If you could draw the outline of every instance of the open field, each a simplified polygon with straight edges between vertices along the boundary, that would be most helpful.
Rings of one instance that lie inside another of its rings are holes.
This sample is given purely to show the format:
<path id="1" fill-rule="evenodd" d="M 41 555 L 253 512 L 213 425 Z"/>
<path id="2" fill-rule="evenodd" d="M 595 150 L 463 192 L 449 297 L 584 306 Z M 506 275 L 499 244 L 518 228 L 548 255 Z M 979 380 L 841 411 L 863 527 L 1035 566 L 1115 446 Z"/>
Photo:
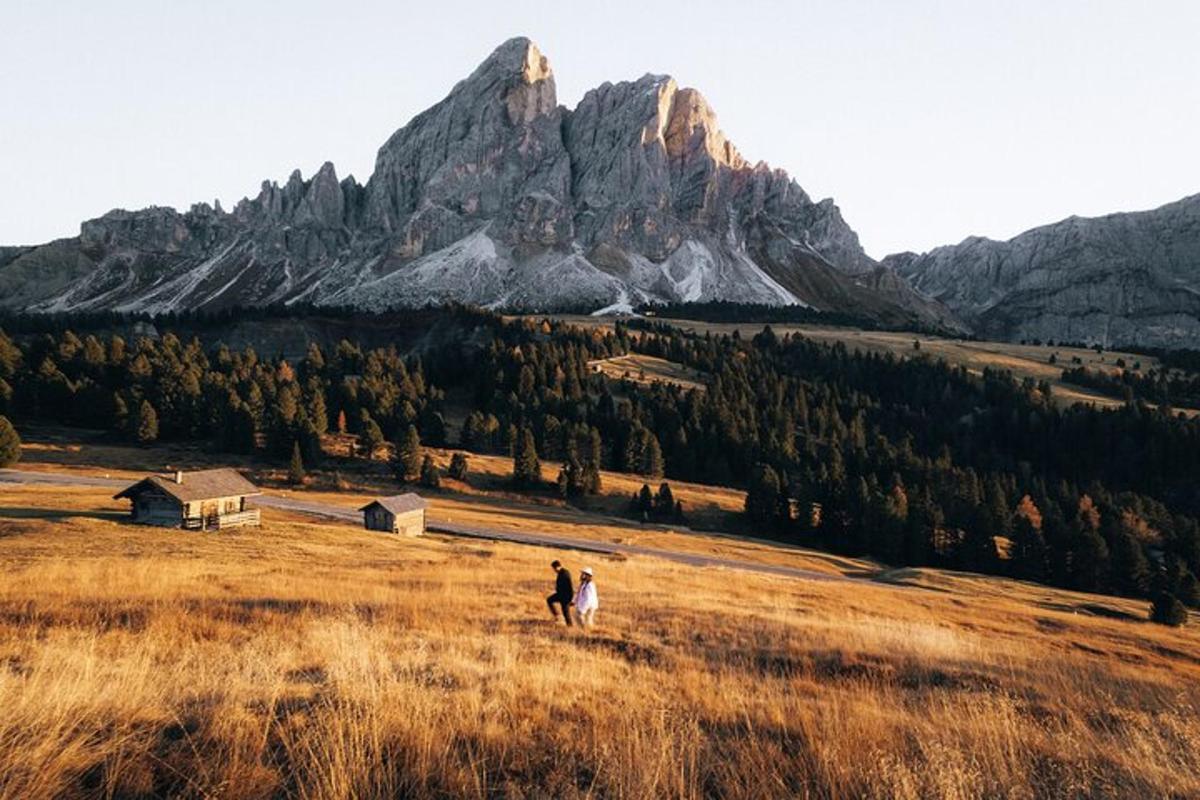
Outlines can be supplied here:
<path id="1" fill-rule="evenodd" d="M 1055 398 L 1062 403 L 1088 402 L 1104 407 L 1122 406 L 1121 400 L 1088 389 L 1063 382 L 1060 376 L 1064 368 L 1082 366 L 1099 371 L 1118 372 L 1117 360 L 1122 358 L 1129 367 L 1139 362 L 1143 371 L 1160 368 L 1160 363 L 1154 357 L 1118 351 L 1099 352 L 1084 348 L 1016 344 L 1001 342 L 960 340 L 903 332 L 871 331 L 851 328 L 809 324 L 780 323 L 770 325 L 777 334 L 798 333 L 816 341 L 828 343 L 841 342 L 849 348 L 869 352 L 890 353 L 906 357 L 914 355 L 913 341 L 920 341 L 920 354 L 942 359 L 980 374 L 986 368 L 1010 370 L 1016 377 L 1050 381 Z M 732 334 L 735 330 L 747 338 L 761 331 L 766 323 L 715 323 L 655 318 L 652 322 L 659 322 L 697 333 Z M 614 321 L 610 318 L 560 314 L 557 318 L 586 328 L 611 327 Z M 663 375 L 683 369 L 681 365 L 664 362 Z M 1056 364 L 1050 364 L 1050 355 L 1056 355 Z M 1189 414 L 1197 412 L 1193 409 L 1183 409 Z"/>
<path id="2" fill-rule="evenodd" d="M 604 495 L 588 498 L 581 507 L 565 504 L 548 492 L 531 496 L 508 491 L 511 459 L 488 455 L 468 454 L 470 471 L 466 483 L 444 477 L 441 491 L 419 490 L 434 502 L 428 516 L 434 521 L 516 532 L 539 531 L 570 538 L 665 548 L 679 552 L 784 566 L 834 575 L 862 575 L 879 571 L 874 562 L 761 540 L 745 527 L 743 491 L 734 489 L 671 481 L 674 496 L 685 505 L 687 527 L 641 523 L 622 516 L 630 495 L 640 488 L 645 479 L 621 473 L 602 472 Z M 376 496 L 402 491 L 382 461 L 365 466 L 359 459 L 342 463 L 331 456 L 323 469 L 313 474 L 310 484 L 301 490 L 288 486 L 283 468 L 246 457 L 211 454 L 198 447 L 174 444 L 143 448 L 85 440 L 80 431 L 69 429 L 37 429 L 23 446 L 21 469 L 136 480 L 148 473 L 231 465 L 249 474 L 258 484 L 281 496 L 357 509 Z M 446 469 L 454 450 L 426 448 L 440 468 Z M 551 485 L 559 468 L 555 462 L 542 462 L 543 479 Z M 110 512 L 125 507 L 121 503 L 109 503 Z"/>
<path id="3" fill-rule="evenodd" d="M 600 371 L 607 377 L 614 380 L 627 379 L 643 385 L 649 385 L 655 382 L 671 383 L 686 389 L 696 389 L 703 390 L 706 376 L 701 372 L 661 358 L 639 354 L 628 354 L 606 359 L 601 359 L 588 363 L 592 368 Z"/>
<path id="4" fill-rule="evenodd" d="M 651 559 L 585 556 L 597 572 L 602 599 L 600 626 L 585 635 L 553 623 L 542 601 L 553 579 L 546 562 L 558 555 L 578 570 L 584 559 L 568 552 L 440 538 L 402 539 L 268 511 L 263 530 L 203 535 L 127 525 L 103 490 L 0 487 L 0 785 L 0 798 L 181 796 L 204 797 L 762 797 L 1135 797 L 1200 795 L 1200 665 L 1195 628 L 1168 630 L 1142 622 L 1144 604 L 964 575 L 912 570 L 887 576 L 905 587 L 866 582 L 810 582 L 679 566 Z"/>

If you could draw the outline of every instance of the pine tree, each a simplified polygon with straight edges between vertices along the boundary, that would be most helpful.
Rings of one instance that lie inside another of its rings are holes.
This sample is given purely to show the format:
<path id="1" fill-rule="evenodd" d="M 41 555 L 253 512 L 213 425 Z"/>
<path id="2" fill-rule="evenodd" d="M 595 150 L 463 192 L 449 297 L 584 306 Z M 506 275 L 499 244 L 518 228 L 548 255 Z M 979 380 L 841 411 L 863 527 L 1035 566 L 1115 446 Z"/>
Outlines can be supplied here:
<path id="1" fill-rule="evenodd" d="M 756 524 L 764 526 L 773 526 L 777 518 L 781 495 L 781 486 L 778 474 L 771 466 L 761 463 L 756 466 L 749 485 L 745 502 L 745 510 Z"/>
<path id="2" fill-rule="evenodd" d="M 622 472 L 633 473 L 639 471 L 641 466 L 643 437 L 641 427 L 636 422 L 625 434 L 623 447 L 614 447 L 614 459 L 620 462 L 616 465 Z"/>
<path id="3" fill-rule="evenodd" d="M 643 484 L 637 495 L 636 505 L 639 516 L 644 520 L 648 519 L 651 515 L 653 511 L 653 497 L 651 489 L 647 484 Z"/>
<path id="4" fill-rule="evenodd" d="M 360 423 L 359 444 L 361 455 L 368 460 L 373 459 L 374 455 L 385 442 L 383 434 L 379 426 L 366 409 L 362 409 L 360 417 Z"/>
<path id="5" fill-rule="evenodd" d="M 909 513 L 909 504 L 906 491 L 902 483 L 897 479 L 887 494 L 882 496 L 879 511 L 879 531 L 875 549 L 878 555 L 885 563 L 894 564 L 900 563 L 904 555 L 905 534 Z"/>
<path id="6" fill-rule="evenodd" d="M 502 428 L 501 435 L 501 441 L 500 443 L 502 451 L 510 457 L 515 458 L 518 450 L 521 445 L 520 440 L 521 436 L 515 424 L 510 423 Z"/>
<path id="7" fill-rule="evenodd" d="M 257 433 L 252 411 L 247 405 L 239 401 L 233 412 L 231 437 L 235 451 L 243 453 L 253 453 L 257 447 Z"/>
<path id="8" fill-rule="evenodd" d="M 431 456 L 426 454 L 423 459 L 420 468 L 420 485 L 426 488 L 437 489 L 440 485 L 440 473 Z"/>
<path id="9" fill-rule="evenodd" d="M 135 436 L 139 444 L 146 445 L 158 440 L 159 430 L 157 413 L 152 405 L 147 400 L 143 400 L 140 405 L 135 432 Z"/>
<path id="10" fill-rule="evenodd" d="M 0 415 L 0 468 L 9 467 L 18 462 L 21 456 L 21 441 L 15 429 L 6 417 Z"/>
<path id="11" fill-rule="evenodd" d="M 595 495 L 600 493 L 602 487 L 600 470 L 597 465 L 590 462 L 583 465 L 581 472 L 581 483 L 583 494 Z"/>
<path id="12" fill-rule="evenodd" d="M 1076 518 L 1072 527 L 1072 536 L 1069 549 L 1069 578 L 1072 586 L 1083 591 L 1102 591 L 1108 587 L 1109 550 L 1099 531 L 1101 519 L 1099 511 L 1089 495 L 1085 494 L 1080 497 Z"/>
<path id="13" fill-rule="evenodd" d="M 658 439 L 648 432 L 645 439 L 645 446 L 642 451 L 641 474 L 651 478 L 659 478 L 663 475 L 664 469 L 662 452 Z"/>
<path id="14" fill-rule="evenodd" d="M 318 434 L 325 434 L 328 429 L 328 419 L 324 393 L 319 382 L 314 379 L 309 386 L 309 394 L 306 406 L 306 412 L 308 417 Z"/>
<path id="15" fill-rule="evenodd" d="M 1187 606 L 1196 609 L 1200 609 L 1200 582 L 1192 572 L 1186 571 L 1180 580 L 1176 596 Z"/>
<path id="16" fill-rule="evenodd" d="M 1122 528 L 1114 532 L 1112 539 L 1111 557 L 1110 562 L 1112 566 L 1114 590 L 1128 596 L 1144 596 L 1149 588 L 1150 570 L 1149 564 L 1137 539 L 1126 530 Z"/>
<path id="17" fill-rule="evenodd" d="M 988 523 L 993 536 L 1006 538 L 1012 535 L 1012 520 L 1004 490 L 998 478 L 992 477 L 987 483 L 986 500 Z"/>
<path id="18" fill-rule="evenodd" d="M 468 475 L 469 469 L 467 456 L 460 452 L 455 452 L 452 457 L 449 465 L 448 472 L 449 477 L 461 481 L 466 481 Z"/>
<path id="19" fill-rule="evenodd" d="M 344 410 L 339 410 L 337 417 L 337 432 L 341 435 L 345 435 L 347 432 L 347 422 L 346 415 Z"/>
<path id="20" fill-rule="evenodd" d="M 941 508 L 934 501 L 928 486 L 917 491 L 910 505 L 905 534 L 904 557 L 905 563 L 912 565 L 923 565 L 931 563 L 936 554 L 934 549 L 935 539 L 944 522 L 944 515 Z"/>
<path id="21" fill-rule="evenodd" d="M 421 475 L 423 464 L 421 442 L 416 426 L 409 425 L 401 440 L 396 445 L 392 466 L 397 480 L 402 483 L 410 481 Z"/>
<path id="22" fill-rule="evenodd" d="M 878 505 L 876 497 L 866 479 L 860 476 L 853 484 L 853 488 L 848 497 L 848 510 L 851 521 L 849 535 L 845 541 L 833 543 L 852 555 L 861 555 L 871 553 L 875 543 L 873 534 L 877 533 L 878 517 L 877 513 Z"/>
<path id="23" fill-rule="evenodd" d="M 1152 604 L 1149 617 L 1152 622 L 1173 627 L 1179 627 L 1186 623 L 1188 616 L 1187 608 L 1172 594 L 1166 591 L 1160 591 L 1155 594 Z"/>
<path id="24" fill-rule="evenodd" d="M 1029 495 L 1024 495 L 1018 504 L 1013 516 L 1013 539 L 1010 554 L 1011 565 L 1014 576 L 1022 579 L 1036 581 L 1044 580 L 1048 571 L 1047 558 L 1047 546 L 1042 532 L 1043 520 L 1041 512 Z"/>
<path id="25" fill-rule="evenodd" d="M 298 432 L 301 451 L 304 462 L 310 466 L 318 466 L 323 456 L 321 435 L 314 423 L 306 417 L 301 421 Z"/>
<path id="26" fill-rule="evenodd" d="M 516 442 L 513 452 L 513 484 L 519 488 L 537 487 L 541 482 L 540 464 L 532 431 L 526 427 L 515 438 Z"/>
<path id="27" fill-rule="evenodd" d="M 660 486 L 654 497 L 653 505 L 654 515 L 659 518 L 669 518 L 674 513 L 675 505 L 675 500 L 671 489 L 668 483 L 664 482 Z"/>
<path id="28" fill-rule="evenodd" d="M 600 432 L 597 428 L 593 427 L 588 430 L 588 439 L 584 457 L 584 464 L 593 466 L 596 471 L 596 488 L 594 491 L 599 491 L 599 471 L 602 466 L 602 440 Z"/>
<path id="29" fill-rule="evenodd" d="M 306 479 L 306 474 L 299 441 L 295 441 L 293 445 L 291 458 L 288 473 L 289 482 L 293 485 L 302 485 Z"/>

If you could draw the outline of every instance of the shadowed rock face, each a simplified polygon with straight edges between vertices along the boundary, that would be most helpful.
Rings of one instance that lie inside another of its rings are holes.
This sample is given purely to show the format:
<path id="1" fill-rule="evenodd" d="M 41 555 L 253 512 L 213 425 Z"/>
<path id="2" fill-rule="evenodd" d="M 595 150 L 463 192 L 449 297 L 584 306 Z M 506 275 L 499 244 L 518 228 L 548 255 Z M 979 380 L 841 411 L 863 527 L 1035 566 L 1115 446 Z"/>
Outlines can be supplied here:
<path id="1" fill-rule="evenodd" d="M 921 291 L 937 299 L 974 324 L 980 335 L 1005 339 L 1034 339 L 1114 345 L 1125 344 L 1200 348 L 1200 194 L 1151 211 L 1117 214 L 1096 218 L 1073 218 L 1028 231 L 1004 243 L 976 237 L 920 255 L 909 253 L 890 256 L 882 262 L 900 273 Z"/>
<path id="2" fill-rule="evenodd" d="M 370 181 L 341 180 L 328 162 L 308 181 L 296 170 L 283 186 L 265 181 L 256 198 L 240 201 L 231 213 L 203 203 L 185 213 L 163 208 L 113 212 L 82 224 L 80 236 L 40 247 L 0 250 L 0 305 L 44 311 L 105 309 L 155 311 L 298 301 L 376 308 L 456 301 L 527 310 L 586 306 L 622 308 L 645 301 L 725 300 L 810 307 L 862 314 L 889 324 L 958 325 L 953 316 L 867 257 L 832 201 L 814 202 L 786 173 L 746 161 L 721 131 L 705 97 L 662 75 L 602 86 L 586 94 L 573 112 L 558 105 L 550 63 L 529 40 L 518 37 L 503 44 L 441 102 L 411 120 L 380 148 Z"/>

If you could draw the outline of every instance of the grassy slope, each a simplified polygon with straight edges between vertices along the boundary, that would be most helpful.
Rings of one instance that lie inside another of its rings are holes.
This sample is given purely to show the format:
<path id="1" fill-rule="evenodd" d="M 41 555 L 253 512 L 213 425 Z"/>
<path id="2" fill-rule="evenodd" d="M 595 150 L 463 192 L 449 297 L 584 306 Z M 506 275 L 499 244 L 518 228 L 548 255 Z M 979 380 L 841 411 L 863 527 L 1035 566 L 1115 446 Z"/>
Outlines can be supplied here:
<path id="1" fill-rule="evenodd" d="M 510 458 L 469 453 L 469 475 L 466 483 L 444 478 L 441 491 L 418 490 L 433 503 L 428 515 L 434 520 L 505 530 L 534 531 L 574 538 L 626 542 L 749 561 L 778 564 L 832 574 L 865 574 L 879 570 L 874 563 L 761 540 L 746 528 L 743 515 L 744 493 L 734 489 L 671 481 L 673 493 L 685 506 L 688 526 L 641 524 L 625 516 L 629 496 L 642 486 L 644 478 L 620 473 L 602 472 L 603 496 L 586 498 L 581 507 L 564 504 L 549 490 L 560 465 L 543 460 L 542 471 L 547 487 L 541 494 L 512 493 L 507 484 L 513 466 Z M 147 473 L 230 465 L 249 473 L 258 484 L 278 494 L 358 509 L 373 497 L 408 490 L 398 486 L 385 463 L 339 458 L 352 444 L 352 438 L 329 437 L 326 442 L 327 459 L 320 471 L 310 472 L 310 485 L 300 490 L 286 484 L 286 470 L 278 464 L 243 456 L 213 454 L 193 445 L 169 444 L 144 448 L 94 441 L 78 430 L 46 427 L 26 430 L 21 469 L 137 480 Z M 426 448 L 444 473 L 455 450 Z M 108 503 L 106 510 L 115 514 L 125 508 L 124 503 Z"/>
<path id="2" fill-rule="evenodd" d="M 841 342 L 851 349 L 907 356 L 914 355 L 913 340 L 921 341 L 921 354 L 940 358 L 978 373 L 986 367 L 1008 370 L 1018 377 L 1051 381 L 1055 397 L 1062 403 L 1088 402 L 1104 407 L 1122 406 L 1122 401 L 1085 388 L 1062 382 L 1061 375 L 1063 368 L 1079 366 L 1112 373 L 1118 372 L 1117 359 L 1122 357 L 1129 366 L 1140 362 L 1143 371 L 1161 368 L 1158 360 L 1152 357 L 1117 351 L 1098 353 L 1091 349 L 983 341 L 966 341 L 902 332 L 865 331 L 851 328 L 806 324 L 779 323 L 771 326 L 779 336 L 787 332 L 798 333 L 820 342 Z M 728 335 L 737 329 L 743 337 L 752 336 L 762 330 L 764 323 L 712 323 L 662 318 L 654 321 L 675 325 L 683 330 Z M 560 316 L 565 320 L 584 327 L 604 327 L 613 325 L 612 319 L 581 316 Z M 656 376 L 671 381 L 670 371 L 664 366 Z M 1057 354 L 1057 364 L 1049 364 L 1051 354 Z M 1073 357 L 1078 357 L 1082 364 L 1072 364 Z M 682 367 L 663 362 L 678 370 Z M 1196 410 L 1184 410 L 1192 415 Z"/>
<path id="3" fill-rule="evenodd" d="M 641 384 L 648 385 L 658 381 L 677 385 L 686 390 L 694 389 L 703 390 L 707 376 L 697 370 L 691 370 L 679 364 L 657 357 L 639 354 L 628 354 L 606 359 L 600 359 L 590 362 L 590 366 L 614 380 L 628 379 Z"/>
<path id="4" fill-rule="evenodd" d="M 176 793 L 199 797 L 544 796 L 692 797 L 781 795 L 922 797 L 1200 794 L 1200 671 L 1195 629 L 1175 631 L 1108 615 L 1143 615 L 1140 603 L 1082 596 L 1012 582 L 912 570 L 892 576 L 910 586 L 790 580 L 632 559 L 586 558 L 596 569 L 603 602 L 598 629 L 586 635 L 554 625 L 541 600 L 550 588 L 549 550 L 437 538 L 404 540 L 268 511 L 263 530 L 207 535 L 125 525 L 102 491 L 0 486 L 0 732 L 0 799 Z"/>

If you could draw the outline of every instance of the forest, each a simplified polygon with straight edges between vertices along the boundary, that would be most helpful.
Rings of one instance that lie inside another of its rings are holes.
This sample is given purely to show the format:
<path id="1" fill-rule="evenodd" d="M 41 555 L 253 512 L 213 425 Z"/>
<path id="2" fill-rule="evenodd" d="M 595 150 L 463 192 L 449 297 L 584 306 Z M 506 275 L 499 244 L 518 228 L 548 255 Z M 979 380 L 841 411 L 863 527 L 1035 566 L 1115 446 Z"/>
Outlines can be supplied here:
<path id="1" fill-rule="evenodd" d="M 459 332 L 405 353 L 395 347 L 366 349 L 346 339 L 327 349 L 310 342 L 305 357 L 292 360 L 166 334 L 128 340 L 104 327 L 88 332 L 71 320 L 42 321 L 37 332 L 0 336 L 0 413 L 17 421 L 41 421 L 100 429 L 129 442 L 204 440 L 215 449 L 320 465 L 322 434 L 337 428 L 359 435 L 361 458 L 378 458 L 386 442 L 419 442 L 514 456 L 516 488 L 573 497 L 600 491 L 600 469 L 746 488 L 746 530 L 845 554 L 870 555 L 889 565 L 927 565 L 998 574 L 1070 588 L 1153 599 L 1156 615 L 1177 619 L 1180 605 L 1200 606 L 1200 487 L 1200 422 L 1165 413 L 1134 398 L 1118 409 L 1056 405 L 1049 385 L 989 369 L 978 375 L 915 352 L 909 357 L 862 353 L 765 328 L 753 337 L 686 334 L 670 326 L 649 324 L 588 331 L 549 319 L 507 319 L 479 310 L 452 308 L 430 314 Z M 629 353 L 662 357 L 703 375 L 703 389 L 606 379 L 588 362 Z M 528 468 L 539 457 L 564 463 L 557 486 L 540 486 Z M 462 430 L 456 441 L 447 441 L 450 427 Z"/>
<path id="2" fill-rule="evenodd" d="M 1174 371 L 1166 369 L 1141 372 L 1137 364 L 1131 369 L 1118 358 L 1117 366 L 1121 371 L 1116 374 L 1079 366 L 1063 369 L 1062 381 L 1099 391 L 1110 396 L 1122 399 L 1127 403 L 1136 400 L 1169 406 L 1200 407 L 1200 375 L 1193 372 Z"/>

